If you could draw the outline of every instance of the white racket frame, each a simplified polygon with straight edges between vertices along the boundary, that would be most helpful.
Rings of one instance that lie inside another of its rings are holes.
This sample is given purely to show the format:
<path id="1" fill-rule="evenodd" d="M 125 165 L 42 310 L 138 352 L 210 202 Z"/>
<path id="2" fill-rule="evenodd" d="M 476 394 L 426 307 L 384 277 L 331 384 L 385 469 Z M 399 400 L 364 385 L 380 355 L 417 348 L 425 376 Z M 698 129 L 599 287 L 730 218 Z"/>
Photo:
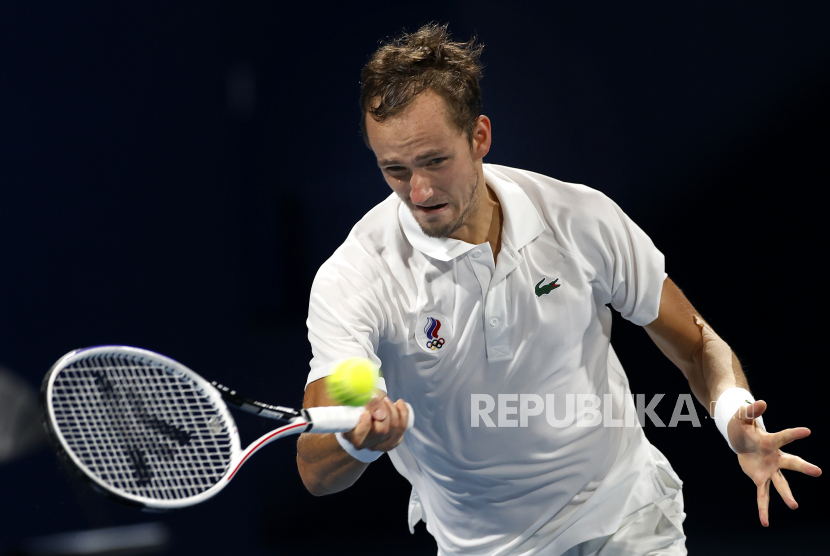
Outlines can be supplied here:
<path id="1" fill-rule="evenodd" d="M 62 451 L 93 485 L 97 489 L 120 500 L 147 510 L 161 511 L 191 506 L 202 502 L 214 496 L 226 486 L 250 456 L 277 439 L 307 431 L 316 433 L 339 432 L 348 432 L 356 426 L 365 408 L 341 406 L 312 408 L 302 412 L 302 416 L 293 418 L 290 423 L 266 433 L 242 450 L 238 429 L 230 411 L 221 394 L 212 384 L 184 365 L 168 357 L 149 350 L 128 346 L 97 346 L 72 351 L 60 358 L 50 370 L 43 391 L 46 417 L 50 431 L 59 443 Z M 142 357 L 171 367 L 187 376 L 202 388 L 230 426 L 231 455 L 230 464 L 219 481 L 201 493 L 184 498 L 164 500 L 135 495 L 114 487 L 102 480 L 85 465 L 69 446 L 69 442 L 62 433 L 54 414 L 53 395 L 54 381 L 60 371 L 78 360 L 96 355 L 114 353 Z M 412 409 L 407 403 L 409 410 L 408 429 L 412 427 L 415 418 Z"/>

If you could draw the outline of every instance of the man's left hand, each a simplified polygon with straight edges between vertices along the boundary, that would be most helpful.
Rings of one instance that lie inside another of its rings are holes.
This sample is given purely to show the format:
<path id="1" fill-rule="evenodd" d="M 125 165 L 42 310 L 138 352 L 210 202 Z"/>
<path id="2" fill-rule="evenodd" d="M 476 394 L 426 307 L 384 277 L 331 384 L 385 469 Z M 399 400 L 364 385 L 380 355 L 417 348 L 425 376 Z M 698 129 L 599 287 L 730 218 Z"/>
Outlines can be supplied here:
<path id="1" fill-rule="evenodd" d="M 769 527 L 769 516 L 768 511 L 771 481 L 786 504 L 792 509 L 796 509 L 798 505 L 793 496 L 787 481 L 782 474 L 783 469 L 797 471 L 815 477 L 820 476 L 822 472 L 819 467 L 807 462 L 801 458 L 781 451 L 781 447 L 794 441 L 809 436 L 812 432 L 804 427 L 793 428 L 774 433 L 768 433 L 754 422 L 754 418 L 762 415 L 767 407 L 766 401 L 758 400 L 754 404 L 741 408 L 730 420 L 727 428 L 730 442 L 738 454 L 739 463 L 742 469 L 753 481 L 757 487 L 757 502 L 761 524 L 765 527 Z"/>

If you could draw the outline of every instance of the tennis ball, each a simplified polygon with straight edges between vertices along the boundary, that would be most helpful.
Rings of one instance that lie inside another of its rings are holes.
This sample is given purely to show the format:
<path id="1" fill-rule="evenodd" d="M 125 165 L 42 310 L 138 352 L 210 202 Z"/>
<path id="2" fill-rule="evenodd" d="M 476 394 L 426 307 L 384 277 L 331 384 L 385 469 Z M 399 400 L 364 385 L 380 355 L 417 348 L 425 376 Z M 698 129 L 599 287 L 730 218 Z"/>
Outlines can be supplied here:
<path id="1" fill-rule="evenodd" d="M 332 373 L 325 378 L 328 394 L 335 402 L 342 405 L 361 406 L 369 402 L 372 397 L 375 383 L 379 373 L 379 369 L 373 362 L 365 358 L 355 357 L 341 361 L 335 365 Z"/>

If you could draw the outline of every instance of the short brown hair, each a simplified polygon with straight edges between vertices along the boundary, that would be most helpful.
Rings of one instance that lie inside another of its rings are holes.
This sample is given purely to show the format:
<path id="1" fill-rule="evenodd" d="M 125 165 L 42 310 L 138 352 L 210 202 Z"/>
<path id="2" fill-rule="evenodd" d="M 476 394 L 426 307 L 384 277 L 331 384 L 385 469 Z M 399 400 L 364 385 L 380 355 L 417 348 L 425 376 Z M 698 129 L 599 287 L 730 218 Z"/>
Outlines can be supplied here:
<path id="1" fill-rule="evenodd" d="M 476 120 L 481 113 L 482 102 L 479 81 L 483 72 L 479 60 L 483 45 L 477 44 L 475 36 L 466 43 L 452 42 L 446 25 L 430 23 L 413 33 L 405 33 L 380 47 L 372 56 L 362 71 L 360 103 L 361 109 L 361 130 L 365 143 L 369 146 L 366 130 L 366 117 L 368 113 L 376 121 L 381 122 L 401 112 L 409 106 L 417 95 L 428 89 L 433 91 L 445 100 L 451 122 L 464 132 L 471 143 Z M 377 99 L 381 100 L 377 106 L 371 106 Z"/>

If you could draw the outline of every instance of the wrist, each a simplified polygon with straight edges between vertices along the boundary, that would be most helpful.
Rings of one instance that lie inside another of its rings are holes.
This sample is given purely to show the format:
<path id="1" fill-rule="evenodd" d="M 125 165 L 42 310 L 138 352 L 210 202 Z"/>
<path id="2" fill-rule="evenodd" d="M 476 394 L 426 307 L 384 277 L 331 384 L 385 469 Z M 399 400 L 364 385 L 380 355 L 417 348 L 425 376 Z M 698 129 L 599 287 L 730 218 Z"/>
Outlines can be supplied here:
<path id="1" fill-rule="evenodd" d="M 726 440 L 730 448 L 733 452 L 737 453 L 729 439 L 728 432 L 728 425 L 730 421 L 741 408 L 747 407 L 756 401 L 750 392 L 743 388 L 733 387 L 726 390 L 721 394 L 715 404 L 713 414 L 716 426 Z M 762 429 L 766 430 L 761 416 L 754 419 Z"/>
<path id="2" fill-rule="evenodd" d="M 382 456 L 384 452 L 365 449 L 358 449 L 339 432 L 335 433 L 335 437 L 340 446 L 351 456 L 355 459 L 364 463 L 370 463 L 376 460 Z"/>

